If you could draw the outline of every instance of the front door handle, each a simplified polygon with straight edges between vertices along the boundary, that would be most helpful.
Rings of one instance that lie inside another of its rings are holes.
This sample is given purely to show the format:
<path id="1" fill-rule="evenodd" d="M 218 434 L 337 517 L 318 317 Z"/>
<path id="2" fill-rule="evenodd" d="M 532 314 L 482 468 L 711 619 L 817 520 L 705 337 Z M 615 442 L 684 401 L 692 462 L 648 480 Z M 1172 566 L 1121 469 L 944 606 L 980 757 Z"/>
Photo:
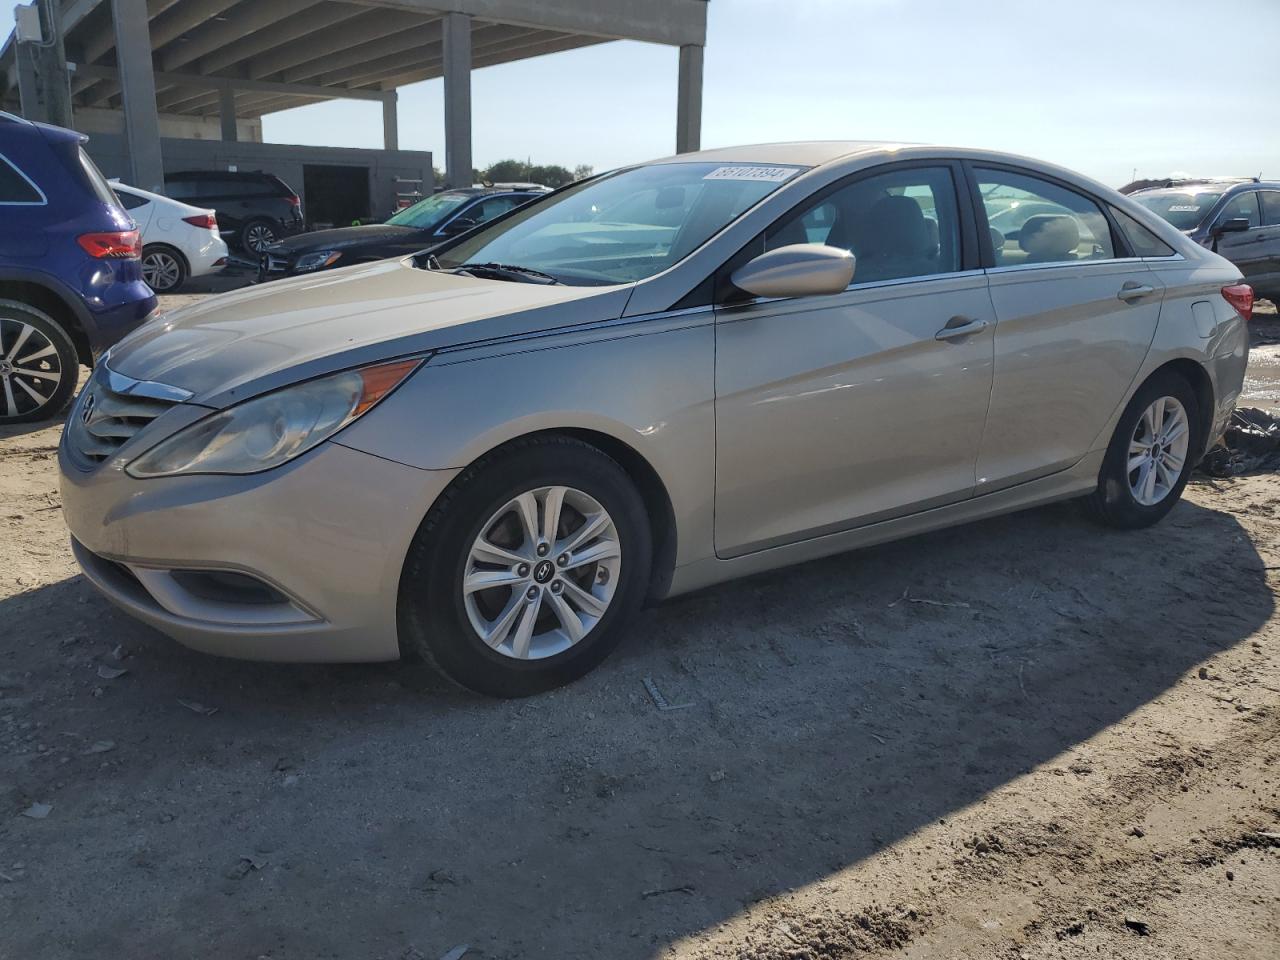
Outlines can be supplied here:
<path id="1" fill-rule="evenodd" d="M 1117 295 L 1120 300 L 1127 302 L 1132 302 L 1155 292 L 1152 286 L 1138 283 L 1134 281 L 1127 281 L 1122 287 Z"/>
<path id="2" fill-rule="evenodd" d="M 951 318 L 944 327 L 935 334 L 935 340 L 942 341 L 965 337 L 977 333 L 987 326 L 986 321 L 980 320 L 958 315 Z"/>

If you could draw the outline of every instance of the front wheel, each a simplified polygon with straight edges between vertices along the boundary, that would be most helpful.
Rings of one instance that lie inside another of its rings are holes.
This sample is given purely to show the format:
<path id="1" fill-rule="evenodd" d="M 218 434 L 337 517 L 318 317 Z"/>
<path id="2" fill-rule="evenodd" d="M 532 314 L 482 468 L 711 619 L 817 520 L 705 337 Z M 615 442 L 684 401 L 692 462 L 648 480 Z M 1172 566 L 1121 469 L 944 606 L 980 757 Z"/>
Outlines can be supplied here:
<path id="1" fill-rule="evenodd" d="M 75 390 L 79 372 L 79 358 L 75 347 L 67 333 L 50 316 L 28 305 L 16 301 L 0 300 L 0 425 L 32 422 L 53 417 L 64 409 Z"/>
<path id="2" fill-rule="evenodd" d="M 1199 407 L 1195 393 L 1185 379 L 1170 370 L 1149 379 L 1134 395 L 1121 417 L 1107 451 L 1092 504 L 1098 517 L 1109 525 L 1130 530 L 1155 524 L 1170 511 L 1179 499 L 1195 464 L 1194 458 L 1203 449 Z"/>
<path id="3" fill-rule="evenodd" d="M 596 448 L 567 436 L 516 441 L 485 457 L 461 474 L 421 524 L 406 560 L 399 589 L 399 626 L 402 649 L 422 657 L 453 681 L 478 693 L 504 697 L 526 696 L 567 683 L 589 672 L 618 644 L 624 627 L 640 605 L 649 582 L 651 546 L 643 500 L 620 465 Z"/>

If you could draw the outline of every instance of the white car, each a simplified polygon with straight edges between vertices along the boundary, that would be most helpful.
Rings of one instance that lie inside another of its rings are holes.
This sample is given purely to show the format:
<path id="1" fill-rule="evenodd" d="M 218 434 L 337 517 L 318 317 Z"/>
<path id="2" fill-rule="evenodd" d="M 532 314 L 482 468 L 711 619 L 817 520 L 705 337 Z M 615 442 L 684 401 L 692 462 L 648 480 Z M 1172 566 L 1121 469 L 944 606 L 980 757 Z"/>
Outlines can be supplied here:
<path id="1" fill-rule="evenodd" d="M 215 211 L 186 204 L 161 195 L 113 181 L 111 185 L 121 204 L 138 225 L 143 242 L 142 261 L 144 280 L 158 293 L 176 292 L 187 279 L 216 272 L 227 264 L 228 249 L 219 232 Z"/>

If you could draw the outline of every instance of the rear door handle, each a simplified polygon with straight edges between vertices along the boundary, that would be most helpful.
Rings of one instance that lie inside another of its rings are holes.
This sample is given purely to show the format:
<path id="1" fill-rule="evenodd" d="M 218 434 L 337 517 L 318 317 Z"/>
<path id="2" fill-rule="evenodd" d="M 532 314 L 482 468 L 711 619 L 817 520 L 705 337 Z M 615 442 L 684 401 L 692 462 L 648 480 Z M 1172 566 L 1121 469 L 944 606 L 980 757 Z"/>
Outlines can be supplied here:
<path id="1" fill-rule="evenodd" d="M 1131 302 L 1156 292 L 1151 285 L 1140 284 L 1134 281 L 1127 281 L 1122 287 L 1117 295 L 1120 300 L 1127 302 Z"/>
<path id="2" fill-rule="evenodd" d="M 987 326 L 987 322 L 963 316 L 953 316 L 944 327 L 935 334 L 935 340 L 942 341 L 965 337 L 979 332 Z"/>

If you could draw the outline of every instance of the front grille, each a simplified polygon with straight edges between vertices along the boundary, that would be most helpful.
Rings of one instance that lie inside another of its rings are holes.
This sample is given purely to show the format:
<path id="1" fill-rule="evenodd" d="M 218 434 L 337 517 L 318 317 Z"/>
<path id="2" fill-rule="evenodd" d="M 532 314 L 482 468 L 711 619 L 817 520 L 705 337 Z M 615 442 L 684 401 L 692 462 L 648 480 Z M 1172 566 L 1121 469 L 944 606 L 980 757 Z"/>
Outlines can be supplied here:
<path id="1" fill-rule="evenodd" d="M 281 255 L 275 255 L 268 253 L 263 253 L 260 258 L 260 274 L 265 277 L 272 274 L 287 273 L 291 266 L 289 258 Z"/>
<path id="2" fill-rule="evenodd" d="M 102 463 L 156 418 L 174 406 L 177 401 L 130 394 L 122 391 L 138 384 L 112 374 L 101 362 L 95 370 L 73 411 L 68 424 L 68 438 L 71 446 L 77 454 L 90 463 Z"/>

